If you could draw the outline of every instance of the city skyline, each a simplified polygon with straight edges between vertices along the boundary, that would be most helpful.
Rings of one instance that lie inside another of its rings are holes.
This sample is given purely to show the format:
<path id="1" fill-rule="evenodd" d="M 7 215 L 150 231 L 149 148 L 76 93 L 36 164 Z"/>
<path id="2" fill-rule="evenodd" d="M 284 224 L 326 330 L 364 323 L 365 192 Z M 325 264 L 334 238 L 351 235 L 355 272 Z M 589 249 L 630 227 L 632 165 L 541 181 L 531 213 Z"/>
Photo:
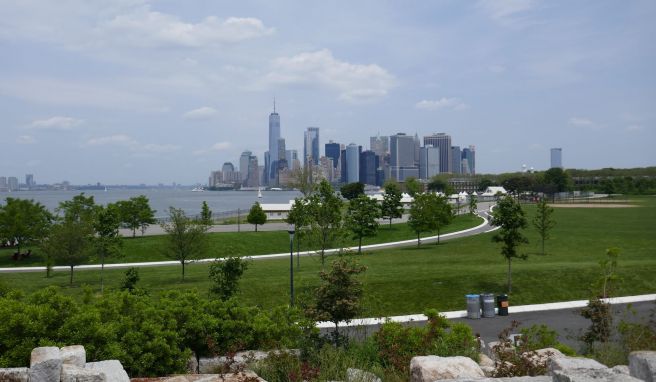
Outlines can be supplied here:
<path id="1" fill-rule="evenodd" d="M 400 131 L 421 137 L 445 131 L 464 153 L 468 144 L 476 144 L 477 173 L 518 172 L 523 164 L 541 171 L 550 168 L 549 148 L 558 147 L 567 153 L 564 168 L 643 167 L 655 164 L 656 116 L 651 105 L 656 97 L 656 79 L 651 74 L 656 63 L 656 49 L 650 39 L 655 33 L 656 3 L 649 1 L 530 1 L 416 2 L 411 7 L 377 2 L 317 4 L 242 2 L 230 5 L 201 1 L 192 6 L 163 1 L 88 2 L 74 0 L 64 3 L 5 2 L 0 17 L 0 74 L 1 176 L 23 178 L 24 174 L 34 174 L 37 183 L 56 183 L 67 180 L 75 184 L 205 183 L 209 171 L 228 161 L 238 164 L 243 150 L 251 151 L 261 167 L 266 163 L 263 153 L 270 148 L 266 121 L 275 96 L 286 150 L 304 151 L 304 133 L 309 126 L 320 128 L 320 148 L 329 141 L 366 146 L 372 135 L 392 136 Z"/>

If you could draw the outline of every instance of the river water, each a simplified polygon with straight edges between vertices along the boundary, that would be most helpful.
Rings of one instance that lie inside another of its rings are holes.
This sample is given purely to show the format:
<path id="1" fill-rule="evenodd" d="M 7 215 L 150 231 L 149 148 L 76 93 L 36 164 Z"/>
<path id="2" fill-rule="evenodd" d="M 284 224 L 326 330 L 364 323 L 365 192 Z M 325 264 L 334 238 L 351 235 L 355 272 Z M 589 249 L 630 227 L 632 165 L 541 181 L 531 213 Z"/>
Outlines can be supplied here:
<path id="1" fill-rule="evenodd" d="M 155 218 L 163 218 L 167 216 L 168 207 L 173 207 L 183 209 L 187 215 L 193 216 L 200 214 L 202 204 L 205 200 L 215 216 L 222 212 L 250 209 L 257 200 L 261 203 L 285 203 L 302 195 L 296 191 L 262 191 L 262 198 L 258 198 L 257 191 L 212 191 L 194 192 L 190 190 L 178 189 L 110 189 L 106 191 L 100 190 L 84 190 L 85 195 L 94 197 L 95 203 L 104 205 L 144 194 L 149 200 L 151 208 L 156 209 Z M 17 191 L 9 193 L 0 191 L 0 204 L 4 204 L 5 197 L 32 199 L 39 202 L 51 211 L 55 210 L 62 201 L 70 200 L 82 191 Z"/>

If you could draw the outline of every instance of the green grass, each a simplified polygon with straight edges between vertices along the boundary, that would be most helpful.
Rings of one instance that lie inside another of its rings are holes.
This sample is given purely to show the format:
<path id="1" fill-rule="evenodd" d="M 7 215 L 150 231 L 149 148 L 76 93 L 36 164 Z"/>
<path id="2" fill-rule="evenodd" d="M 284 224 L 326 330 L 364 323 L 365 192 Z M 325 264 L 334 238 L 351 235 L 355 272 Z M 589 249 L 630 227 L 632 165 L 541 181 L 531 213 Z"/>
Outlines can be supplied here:
<path id="1" fill-rule="evenodd" d="M 544 256 L 531 254 L 526 261 L 513 261 L 513 293 L 510 300 L 513 305 L 540 303 L 589 298 L 589 286 L 598 276 L 598 262 L 604 258 L 606 248 L 621 247 L 618 272 L 622 280 L 616 295 L 647 294 L 656 291 L 656 198 L 647 197 L 638 199 L 639 208 L 604 209 L 590 208 L 556 208 L 554 216 L 557 224 L 546 246 L 548 254 Z M 491 243 L 491 233 L 445 242 L 441 245 L 429 244 L 377 251 L 358 256 L 359 261 L 369 268 L 362 278 L 365 284 L 365 310 L 361 316 L 380 316 L 417 313 L 431 307 L 443 311 L 464 309 L 464 294 L 474 292 L 504 292 L 506 282 L 506 265 L 497 244 Z M 269 307 L 287 303 L 289 298 L 289 259 L 254 261 L 242 279 L 240 297 L 246 303 Z M 153 292 L 171 288 L 208 290 L 207 265 L 189 265 L 187 269 L 187 278 L 183 283 L 180 278 L 180 267 L 140 268 L 140 286 Z M 80 296 L 83 283 L 98 289 L 98 271 L 76 271 L 74 287 L 67 287 L 68 276 L 67 272 L 56 272 L 54 278 L 46 279 L 43 273 L 1 274 L 0 278 L 7 284 L 29 292 L 53 284 L 63 286 L 66 292 Z M 301 258 L 301 269 L 296 271 L 295 284 L 299 295 L 304 296 L 318 281 L 317 274 L 321 268 L 318 257 Z M 124 270 L 106 271 L 106 284 L 111 288 L 117 287 L 123 276 Z M 523 248 L 523 252 L 536 253 L 539 248 L 538 236 L 532 228 L 527 231 L 531 244 Z M 526 209 L 530 220 L 536 209 L 528 205 Z"/>
<path id="2" fill-rule="evenodd" d="M 210 246 L 204 258 L 224 257 L 230 254 L 251 256 L 287 252 L 289 247 L 289 234 L 285 231 L 270 231 L 258 232 L 248 231 L 243 232 L 209 233 Z M 124 238 L 123 257 L 110 257 L 105 260 L 107 264 L 116 263 L 154 261 L 166 261 L 171 259 L 165 256 L 161 249 L 165 244 L 165 236 L 160 235 L 129 238 Z M 377 236 L 363 239 L 363 245 L 396 241 L 416 238 L 415 233 L 411 231 L 406 223 L 390 225 L 386 224 L 381 225 Z M 10 257 L 14 250 L 8 249 L 0 250 L 0 267 L 30 266 L 45 265 L 45 259 L 37 248 L 31 258 L 15 261 Z M 483 222 L 480 218 L 468 215 L 461 215 L 456 218 L 453 223 L 446 228 L 443 233 L 453 232 L 475 226 Z M 305 240 L 301 237 L 301 250 L 308 250 Z M 92 258 L 87 262 L 91 264 L 100 264 L 99 258 Z M 348 239 L 345 245 L 350 246 L 357 245 L 357 241 Z"/>

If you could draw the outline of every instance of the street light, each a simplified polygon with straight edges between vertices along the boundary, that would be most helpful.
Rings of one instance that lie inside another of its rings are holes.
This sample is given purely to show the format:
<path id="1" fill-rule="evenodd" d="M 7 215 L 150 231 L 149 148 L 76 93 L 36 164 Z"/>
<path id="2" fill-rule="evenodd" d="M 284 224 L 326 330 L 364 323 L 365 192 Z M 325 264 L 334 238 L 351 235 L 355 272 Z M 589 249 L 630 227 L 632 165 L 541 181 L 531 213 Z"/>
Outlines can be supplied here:
<path id="1" fill-rule="evenodd" d="M 294 307 L 294 287 L 293 266 L 293 240 L 295 232 L 295 224 L 289 224 L 288 231 L 290 239 L 290 306 Z"/>

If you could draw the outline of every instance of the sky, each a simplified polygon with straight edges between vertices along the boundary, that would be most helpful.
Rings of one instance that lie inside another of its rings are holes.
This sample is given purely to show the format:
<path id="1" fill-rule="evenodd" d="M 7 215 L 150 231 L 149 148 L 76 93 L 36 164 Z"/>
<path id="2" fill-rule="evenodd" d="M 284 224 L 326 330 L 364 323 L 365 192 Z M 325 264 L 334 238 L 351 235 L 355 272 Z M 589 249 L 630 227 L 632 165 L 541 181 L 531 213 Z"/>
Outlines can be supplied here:
<path id="1" fill-rule="evenodd" d="M 541 171 L 549 167 L 549 148 L 562 147 L 565 168 L 639 167 L 656 165 L 656 2 L 652 0 L 541 1 L 537 0 L 423 1 L 239 1 L 57 0 L 0 0 L 0 177 L 33 174 L 37 183 L 71 182 L 75 184 L 206 183 L 210 172 L 229 160 L 237 165 L 240 152 L 250 149 L 262 163 L 268 143 L 268 117 L 275 99 L 287 148 L 303 151 L 303 131 L 310 126 L 319 126 L 321 150 L 329 140 L 369 148 L 369 136 L 403 133 L 422 136 L 442 132 L 452 135 L 452 145 L 476 146 L 477 173 L 518 172 L 523 164 Z"/>

